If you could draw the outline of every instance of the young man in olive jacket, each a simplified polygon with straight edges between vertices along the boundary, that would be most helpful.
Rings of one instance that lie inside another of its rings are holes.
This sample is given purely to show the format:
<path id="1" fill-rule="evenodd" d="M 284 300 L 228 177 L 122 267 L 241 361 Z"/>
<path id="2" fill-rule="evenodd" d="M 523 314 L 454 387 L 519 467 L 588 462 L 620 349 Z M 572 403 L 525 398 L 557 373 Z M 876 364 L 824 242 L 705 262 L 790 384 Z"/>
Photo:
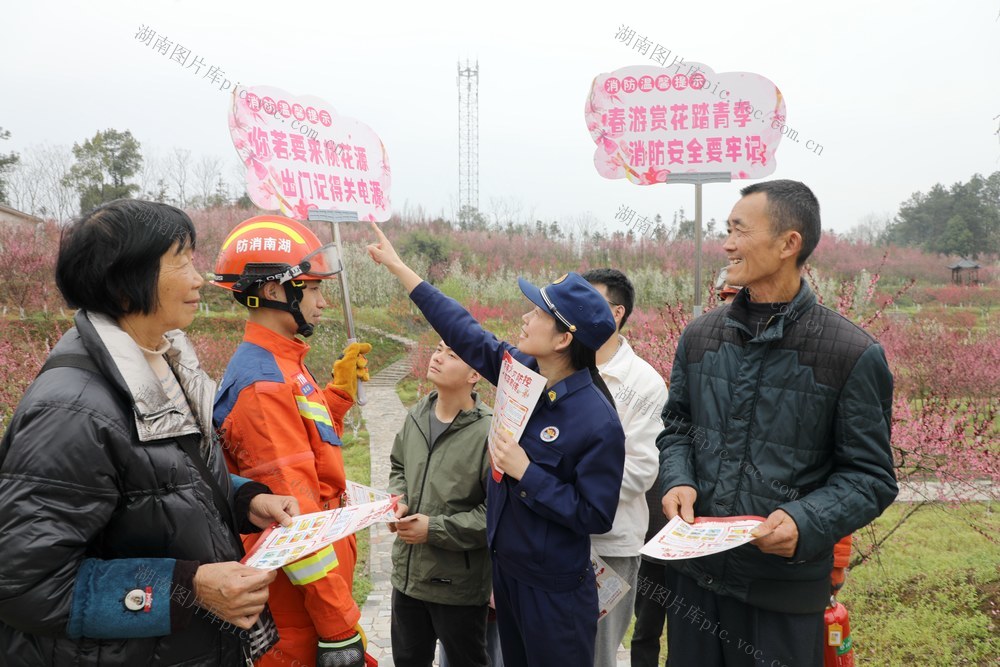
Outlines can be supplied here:
<path id="1" fill-rule="evenodd" d="M 397 667 L 431 667 L 438 637 L 453 664 L 487 667 L 486 637 L 487 605 L 491 589 L 491 570 L 486 538 L 486 482 L 490 469 L 486 443 L 492 411 L 472 391 L 480 375 L 469 367 L 442 340 L 431 357 L 427 377 L 437 388 L 412 407 L 392 449 L 389 492 L 402 495 L 397 510 L 398 522 L 389 528 L 398 534 L 392 550 L 393 569 L 391 580 L 393 587 L 391 630 L 393 660 Z"/>

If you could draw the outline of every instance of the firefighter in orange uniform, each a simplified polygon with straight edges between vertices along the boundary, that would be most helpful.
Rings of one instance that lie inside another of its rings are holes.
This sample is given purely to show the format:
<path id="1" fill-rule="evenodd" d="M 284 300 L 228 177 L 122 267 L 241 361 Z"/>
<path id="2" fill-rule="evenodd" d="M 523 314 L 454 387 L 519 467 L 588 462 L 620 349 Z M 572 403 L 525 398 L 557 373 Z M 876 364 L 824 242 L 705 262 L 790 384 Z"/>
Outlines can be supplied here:
<path id="1" fill-rule="evenodd" d="M 326 305 L 320 289 L 320 280 L 334 277 L 342 268 L 332 243 L 323 245 L 305 225 L 284 217 L 268 215 L 251 218 L 238 225 L 226 239 L 218 256 L 213 283 L 230 291 L 249 312 L 244 339 L 228 365 L 214 404 L 213 421 L 221 436 L 231 472 L 266 484 L 276 493 L 296 496 L 303 514 L 339 507 L 346 485 L 340 438 L 344 416 L 356 399 L 358 378 L 367 379 L 365 354 L 372 346 L 353 342 L 334 365 L 332 382 L 322 387 L 303 364 L 309 346 L 296 336 L 310 337 Z M 357 550 L 354 535 L 286 567 L 271 585 L 269 603 L 279 630 L 280 642 L 257 663 L 266 667 L 282 665 L 363 667 L 365 638 L 359 624 L 360 612 L 351 595 Z M 248 549 L 258 536 L 245 536 L 244 543 Z"/>

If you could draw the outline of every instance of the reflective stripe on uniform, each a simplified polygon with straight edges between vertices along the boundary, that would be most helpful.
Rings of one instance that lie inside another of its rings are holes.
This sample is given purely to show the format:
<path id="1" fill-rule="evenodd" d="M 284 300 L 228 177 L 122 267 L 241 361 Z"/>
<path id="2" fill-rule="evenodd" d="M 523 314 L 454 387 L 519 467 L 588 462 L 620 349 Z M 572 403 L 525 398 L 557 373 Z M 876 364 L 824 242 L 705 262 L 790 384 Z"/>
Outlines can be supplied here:
<path id="1" fill-rule="evenodd" d="M 338 565 L 338 558 L 332 546 L 328 546 L 309 557 L 303 559 L 284 567 L 284 571 L 293 585 L 305 585 L 319 580 L 323 578 Z"/>
<path id="2" fill-rule="evenodd" d="M 321 439 L 329 444 L 340 447 L 342 443 L 334 428 L 330 414 L 325 404 L 320 402 L 310 401 L 305 397 L 297 394 L 295 397 L 300 416 L 314 423 Z"/>
<path id="3" fill-rule="evenodd" d="M 315 422 L 324 424 L 332 427 L 332 421 L 325 405 L 321 403 L 309 401 L 304 396 L 296 395 L 295 398 L 298 405 L 298 410 L 300 415 Z"/>

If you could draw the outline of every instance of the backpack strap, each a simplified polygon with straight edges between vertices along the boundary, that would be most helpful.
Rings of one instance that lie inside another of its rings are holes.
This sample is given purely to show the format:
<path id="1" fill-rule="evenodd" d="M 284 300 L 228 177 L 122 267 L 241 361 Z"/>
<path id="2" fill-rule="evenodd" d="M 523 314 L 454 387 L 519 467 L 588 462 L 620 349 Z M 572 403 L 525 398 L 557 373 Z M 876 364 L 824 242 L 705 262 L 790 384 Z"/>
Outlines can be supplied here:
<path id="1" fill-rule="evenodd" d="M 209 486 L 212 492 L 214 504 L 226 524 L 234 535 L 239 535 L 232 509 L 227 496 L 220 487 L 218 483 L 208 468 L 206 462 L 199 451 L 197 435 L 186 435 L 174 438 L 175 441 L 195 465 L 204 480 Z"/>
<path id="2" fill-rule="evenodd" d="M 89 371 L 99 375 L 102 373 L 89 355 L 77 354 L 61 354 L 63 355 L 50 356 L 45 362 L 38 374 L 38 376 L 53 368 L 66 367 L 71 367 Z"/>

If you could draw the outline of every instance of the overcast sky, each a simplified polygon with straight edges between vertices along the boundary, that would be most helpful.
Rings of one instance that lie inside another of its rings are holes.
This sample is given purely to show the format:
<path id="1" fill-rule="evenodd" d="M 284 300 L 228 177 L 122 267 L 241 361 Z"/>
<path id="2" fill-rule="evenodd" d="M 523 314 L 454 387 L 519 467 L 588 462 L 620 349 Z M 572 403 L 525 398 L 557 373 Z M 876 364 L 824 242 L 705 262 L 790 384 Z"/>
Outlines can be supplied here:
<path id="1" fill-rule="evenodd" d="M 769 77 L 786 97 L 787 124 L 799 133 L 799 142 L 781 141 L 772 178 L 800 179 L 812 187 L 822 203 L 824 228 L 846 231 L 869 213 L 892 213 L 914 192 L 1000 170 L 1000 143 L 996 134 L 1000 109 L 1000 1 L 784 2 L 493 2 L 288 2 L 179 0 L 164 2 L 9 0 L 0 13 L 0 125 L 13 133 L 0 152 L 41 143 L 72 145 L 105 128 L 128 129 L 144 144 L 162 155 L 177 147 L 236 161 L 227 126 L 228 93 L 134 38 L 144 25 L 246 85 L 269 85 L 326 99 L 339 113 L 365 122 L 378 133 L 390 154 L 393 209 L 422 205 L 429 213 L 451 215 L 457 205 L 457 60 L 468 58 L 479 62 L 480 209 L 489 214 L 492 199 L 514 200 L 538 219 L 566 221 L 589 212 L 613 230 L 624 228 L 614 215 L 623 204 L 643 215 L 670 214 L 681 206 L 693 215 L 693 185 L 640 185 L 600 177 L 593 166 L 594 145 L 584 123 L 584 105 L 594 75 L 627 66 L 653 63 L 614 37 L 623 25 L 688 61 L 705 63 L 717 72 L 750 71 Z M 704 186 L 705 217 L 725 220 L 745 181 Z"/>

